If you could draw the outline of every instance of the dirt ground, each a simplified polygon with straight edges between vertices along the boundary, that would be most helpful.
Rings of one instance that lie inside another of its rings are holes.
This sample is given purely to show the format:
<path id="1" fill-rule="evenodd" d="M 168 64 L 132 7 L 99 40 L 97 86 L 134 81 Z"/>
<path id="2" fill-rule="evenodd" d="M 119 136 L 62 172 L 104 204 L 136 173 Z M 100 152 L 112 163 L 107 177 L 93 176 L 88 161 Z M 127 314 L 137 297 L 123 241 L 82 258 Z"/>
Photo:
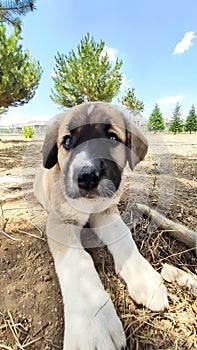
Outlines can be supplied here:
<path id="1" fill-rule="evenodd" d="M 54 269 L 53 260 L 48 249 L 44 232 L 45 213 L 37 203 L 33 196 L 32 189 L 32 183 L 37 165 L 41 160 L 42 136 L 27 141 L 23 138 L 10 136 L 6 137 L 1 135 L 0 148 L 0 205 L 1 229 L 13 239 L 0 232 L 0 349 L 17 350 L 43 350 L 62 349 L 63 333 L 63 308 L 60 289 Z M 146 203 L 171 219 L 184 224 L 191 229 L 196 230 L 197 218 L 197 134 L 169 135 L 149 134 L 149 152 L 145 160 L 137 166 L 133 173 L 128 171 L 125 175 L 125 190 L 119 207 L 122 217 L 130 227 L 133 235 L 140 251 L 150 262 L 156 270 L 160 271 L 163 263 L 166 262 L 187 271 L 197 274 L 197 265 L 195 249 L 190 249 L 170 237 L 169 233 L 161 231 L 151 223 L 147 217 L 143 216 L 133 218 L 131 212 L 135 202 Z M 124 282 L 115 275 L 112 259 L 105 247 L 98 247 L 89 249 L 106 290 L 110 293 L 115 306 L 124 326 L 128 342 L 128 348 L 135 350 L 145 349 L 149 350 L 180 349 L 190 350 L 197 349 L 197 307 L 194 307 L 197 300 L 197 295 L 187 288 L 165 282 L 168 292 L 170 305 L 169 310 L 162 312 L 152 312 L 133 302 L 129 296 Z"/>

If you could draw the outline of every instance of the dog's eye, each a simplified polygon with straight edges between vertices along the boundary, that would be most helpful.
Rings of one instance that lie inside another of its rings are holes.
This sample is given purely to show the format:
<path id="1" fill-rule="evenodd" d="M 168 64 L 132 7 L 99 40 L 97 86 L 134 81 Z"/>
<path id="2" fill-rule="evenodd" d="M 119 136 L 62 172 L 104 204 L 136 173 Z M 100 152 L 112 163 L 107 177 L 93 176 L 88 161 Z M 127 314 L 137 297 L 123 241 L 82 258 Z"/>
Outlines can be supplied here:
<path id="1" fill-rule="evenodd" d="M 63 143 L 62 143 L 64 148 L 67 150 L 69 150 L 71 148 L 72 144 L 72 139 L 70 135 L 66 135 L 65 137 L 64 135 Z"/>
<path id="2" fill-rule="evenodd" d="M 109 132 L 107 135 L 108 139 L 109 139 L 116 142 L 117 141 L 119 141 L 119 139 L 117 135 L 113 132 Z"/>

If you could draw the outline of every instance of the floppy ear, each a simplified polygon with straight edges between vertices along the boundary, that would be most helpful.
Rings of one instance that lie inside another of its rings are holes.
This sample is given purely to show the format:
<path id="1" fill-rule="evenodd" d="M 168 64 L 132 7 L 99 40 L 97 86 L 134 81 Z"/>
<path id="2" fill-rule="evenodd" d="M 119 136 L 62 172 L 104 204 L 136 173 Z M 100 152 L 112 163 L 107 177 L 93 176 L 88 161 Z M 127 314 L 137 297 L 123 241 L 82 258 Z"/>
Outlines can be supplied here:
<path id="1" fill-rule="evenodd" d="M 57 162 L 58 150 L 57 146 L 57 142 L 59 126 L 59 119 L 56 120 L 56 121 L 51 124 L 46 134 L 43 146 L 43 166 L 48 169 L 52 168 Z"/>
<path id="2" fill-rule="evenodd" d="M 142 160 L 143 160 L 148 150 L 148 144 L 147 140 L 141 131 L 137 126 L 132 123 L 130 126 L 129 131 L 127 131 L 127 136 L 128 142 L 127 140 L 128 151 L 127 155 L 130 168 L 133 170 L 136 165 Z"/>

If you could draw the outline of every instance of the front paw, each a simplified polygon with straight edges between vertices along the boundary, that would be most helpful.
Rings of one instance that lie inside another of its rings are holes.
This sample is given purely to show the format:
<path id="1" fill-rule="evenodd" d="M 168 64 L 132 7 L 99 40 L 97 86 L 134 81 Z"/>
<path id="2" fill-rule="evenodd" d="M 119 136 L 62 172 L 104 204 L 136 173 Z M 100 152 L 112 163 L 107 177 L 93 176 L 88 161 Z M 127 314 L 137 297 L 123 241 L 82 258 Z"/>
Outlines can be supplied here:
<path id="1" fill-rule="evenodd" d="M 123 266 L 120 272 L 121 277 L 124 279 L 127 284 L 130 295 L 137 303 L 142 304 L 148 308 L 153 311 L 158 311 L 166 309 L 169 305 L 168 303 L 167 292 L 166 288 L 159 273 L 155 271 L 145 258 L 140 255 L 135 258 L 136 259 L 130 258 L 128 259 Z"/>
<path id="2" fill-rule="evenodd" d="M 126 349 L 126 341 L 124 331 L 121 323 L 117 315 L 112 302 L 107 294 L 104 301 L 97 307 L 91 308 L 88 298 L 78 309 L 71 307 L 70 312 L 67 313 L 65 317 L 65 333 L 64 346 L 63 350 L 122 350 Z M 97 299 L 96 302 L 97 305 Z"/>

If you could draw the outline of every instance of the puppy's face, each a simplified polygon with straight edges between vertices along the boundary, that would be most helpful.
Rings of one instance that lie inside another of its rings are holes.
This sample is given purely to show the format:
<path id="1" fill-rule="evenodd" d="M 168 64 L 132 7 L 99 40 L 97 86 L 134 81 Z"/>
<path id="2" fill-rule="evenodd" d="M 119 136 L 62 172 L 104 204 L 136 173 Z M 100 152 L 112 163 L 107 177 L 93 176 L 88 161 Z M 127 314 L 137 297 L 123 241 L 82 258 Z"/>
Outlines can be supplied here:
<path id="1" fill-rule="evenodd" d="M 121 180 L 122 171 L 126 163 L 126 156 L 125 147 L 123 147 L 125 140 L 124 133 L 113 126 L 109 120 L 104 123 L 91 123 L 91 117 L 89 123 L 81 126 L 69 128 L 64 136 L 60 138 L 58 155 L 58 159 L 63 176 L 64 189 L 68 197 L 75 199 L 81 197 L 91 198 L 100 197 L 111 197 L 118 190 Z"/>
<path id="2" fill-rule="evenodd" d="M 146 155 L 147 145 L 145 139 L 141 140 L 139 136 L 139 131 L 133 126 L 135 133 L 132 135 L 128 121 L 120 111 L 110 105 L 103 103 L 86 103 L 71 109 L 67 112 L 61 115 L 51 127 L 46 137 L 44 145 L 44 166 L 49 169 L 55 165 L 60 168 L 62 189 L 66 196 L 73 199 L 85 198 L 91 200 L 98 198 L 111 198 L 119 189 L 122 177 L 122 173 L 128 159 L 131 168 Z M 132 140 L 140 144 L 132 147 Z M 136 150 L 139 145 L 139 150 L 136 155 Z"/>

